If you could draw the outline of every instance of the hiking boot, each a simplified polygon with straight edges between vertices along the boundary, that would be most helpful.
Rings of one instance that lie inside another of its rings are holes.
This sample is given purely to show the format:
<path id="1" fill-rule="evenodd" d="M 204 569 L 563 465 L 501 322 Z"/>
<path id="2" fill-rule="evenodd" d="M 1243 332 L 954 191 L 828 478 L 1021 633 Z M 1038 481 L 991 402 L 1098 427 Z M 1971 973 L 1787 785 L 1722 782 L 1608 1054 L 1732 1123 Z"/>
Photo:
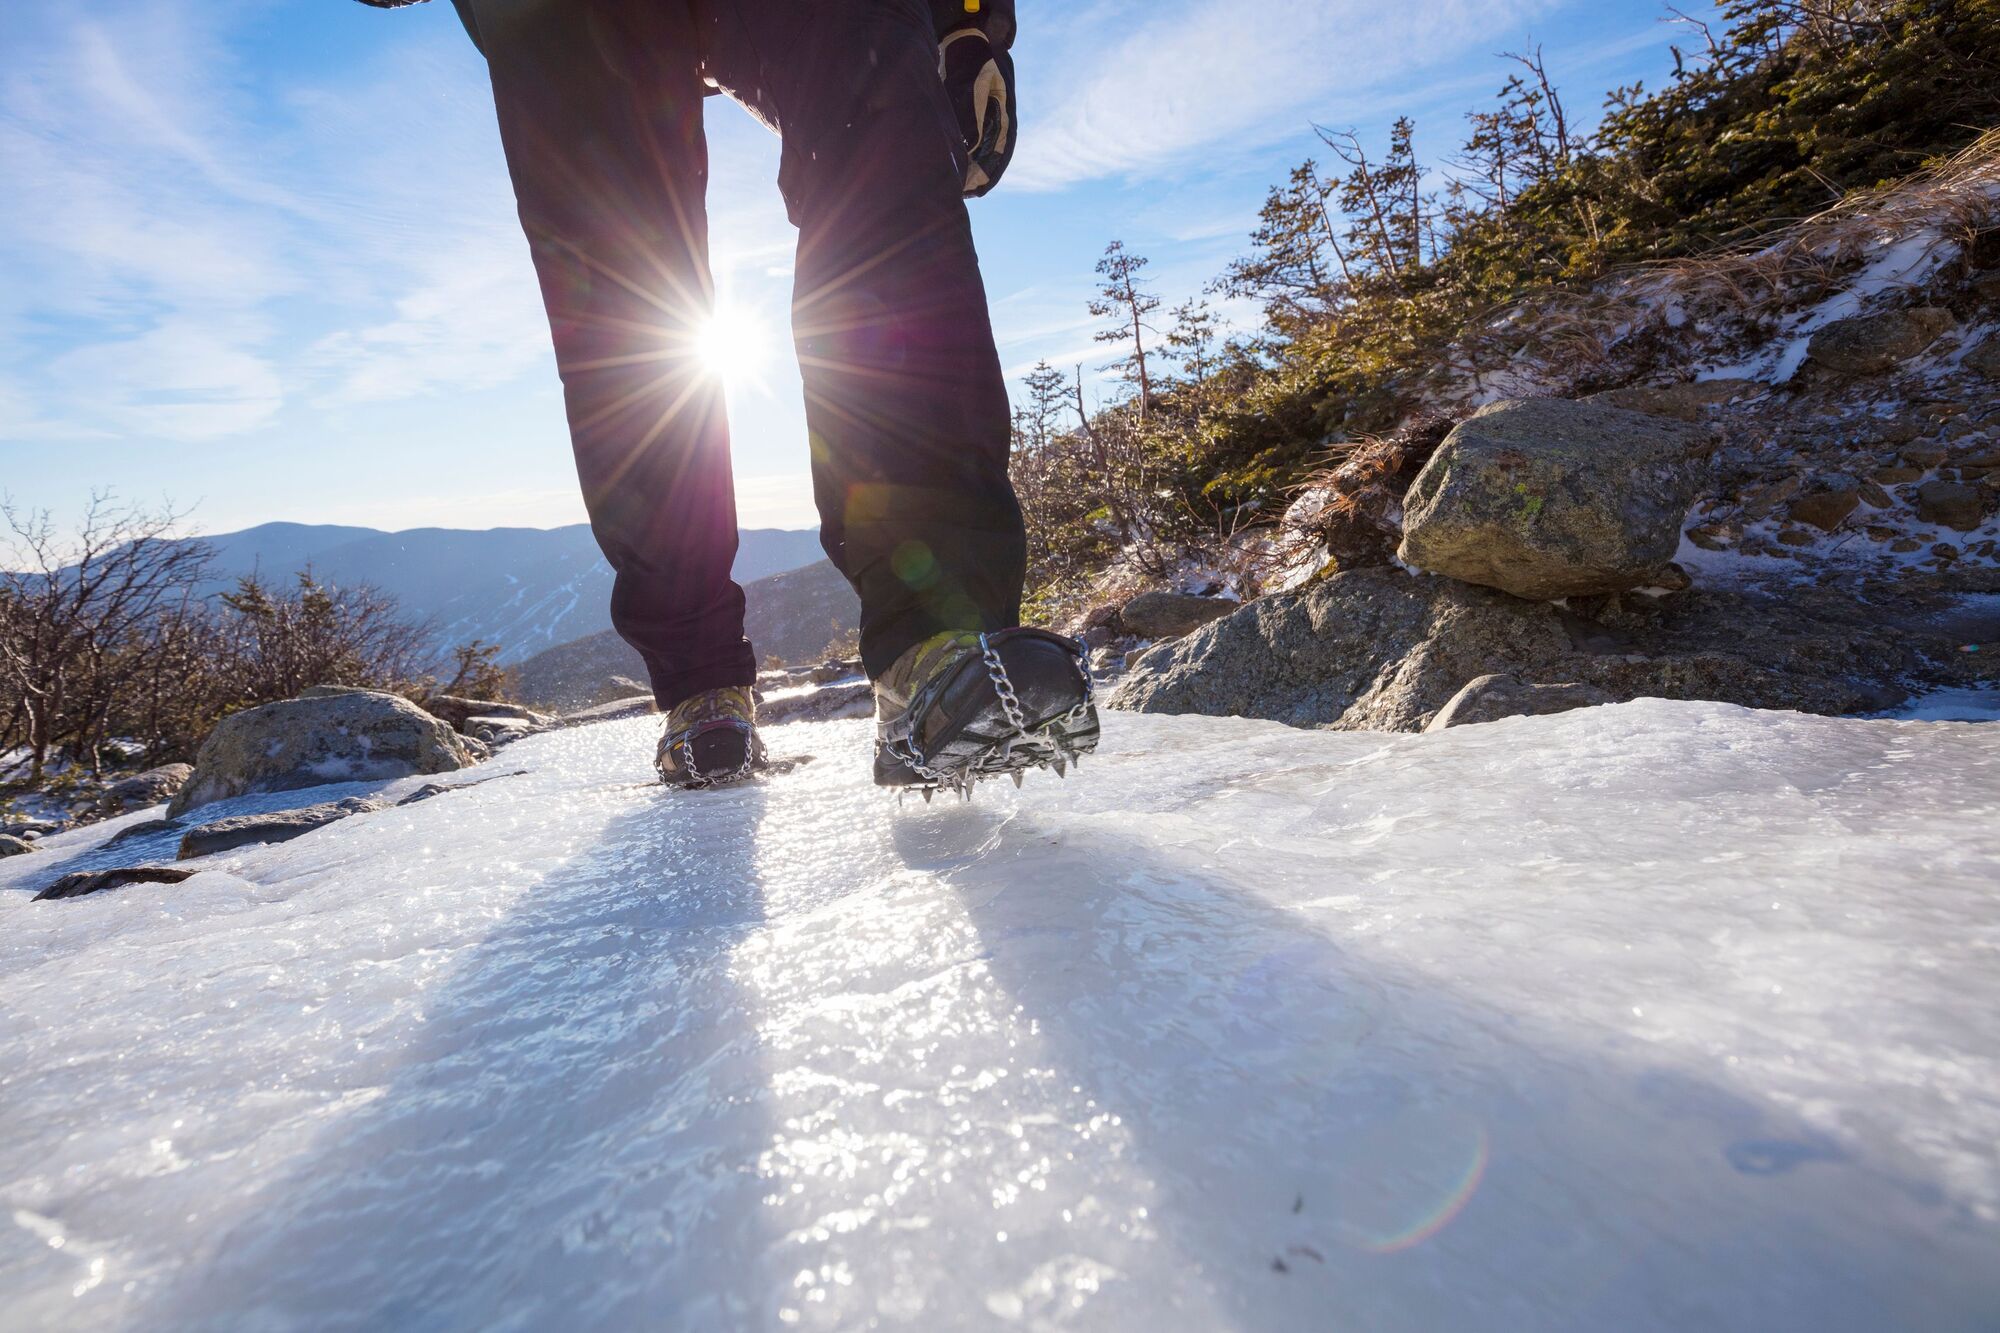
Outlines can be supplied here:
<path id="1" fill-rule="evenodd" d="M 877 731 L 875 782 L 883 786 L 955 790 L 965 795 L 982 778 L 1007 773 L 1018 783 L 1024 771 L 1047 766 L 1062 774 L 1079 755 L 1096 749 L 1099 727 L 1083 644 L 1040 629 L 1016 628 L 985 634 L 958 632 L 938 635 L 909 650 L 875 684 Z"/>
<path id="2" fill-rule="evenodd" d="M 687 788 L 701 788 L 743 780 L 763 761 L 763 747 L 756 730 L 754 697 L 749 686 L 712 689 L 688 698 L 670 712 L 655 763 L 666 785 Z"/>

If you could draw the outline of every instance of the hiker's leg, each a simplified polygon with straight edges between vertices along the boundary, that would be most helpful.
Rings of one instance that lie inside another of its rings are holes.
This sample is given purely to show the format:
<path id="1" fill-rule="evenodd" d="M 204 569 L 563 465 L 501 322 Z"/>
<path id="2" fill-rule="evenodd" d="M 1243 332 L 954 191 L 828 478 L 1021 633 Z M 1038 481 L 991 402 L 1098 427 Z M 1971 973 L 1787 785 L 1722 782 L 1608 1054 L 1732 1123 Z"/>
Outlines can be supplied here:
<path id="1" fill-rule="evenodd" d="M 1017 624 L 1026 550 L 1020 512 L 1007 475 L 1010 411 L 961 187 L 965 150 L 940 80 L 928 0 L 704 0 L 711 73 L 778 125 L 785 140 L 780 181 L 799 234 L 793 328 L 804 380 L 814 482 L 826 550 L 861 595 L 863 654 L 871 675 L 880 676 L 906 648 L 944 629 L 995 629 Z"/>
<path id="2" fill-rule="evenodd" d="M 701 690 L 753 682 L 756 660 L 742 633 L 743 595 L 731 578 L 737 532 L 722 390 L 697 357 L 697 337 L 712 307 L 704 201 L 707 171 L 698 47 L 688 0 L 464 0 L 490 66 L 503 144 L 551 324 L 580 480 L 595 535 L 616 574 L 611 615 L 617 630 L 644 658 L 663 709 Z"/>

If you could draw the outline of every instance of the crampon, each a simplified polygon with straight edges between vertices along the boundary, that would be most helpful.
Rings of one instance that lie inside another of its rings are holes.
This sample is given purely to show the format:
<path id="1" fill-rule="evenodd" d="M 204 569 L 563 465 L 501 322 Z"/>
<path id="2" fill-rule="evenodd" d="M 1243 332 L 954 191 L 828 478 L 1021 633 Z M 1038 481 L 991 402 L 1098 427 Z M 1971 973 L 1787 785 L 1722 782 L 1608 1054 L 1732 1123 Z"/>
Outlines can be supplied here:
<path id="1" fill-rule="evenodd" d="M 919 791 L 928 802 L 940 790 L 969 799 L 979 781 L 1007 775 L 1018 785 L 1027 771 L 1048 767 L 1060 776 L 1098 746 L 1099 726 L 1092 679 L 1081 643 L 1043 630 L 1020 628 L 966 637 L 962 648 L 925 673 L 903 705 L 888 691 L 879 692 L 875 776 L 877 785 Z"/>

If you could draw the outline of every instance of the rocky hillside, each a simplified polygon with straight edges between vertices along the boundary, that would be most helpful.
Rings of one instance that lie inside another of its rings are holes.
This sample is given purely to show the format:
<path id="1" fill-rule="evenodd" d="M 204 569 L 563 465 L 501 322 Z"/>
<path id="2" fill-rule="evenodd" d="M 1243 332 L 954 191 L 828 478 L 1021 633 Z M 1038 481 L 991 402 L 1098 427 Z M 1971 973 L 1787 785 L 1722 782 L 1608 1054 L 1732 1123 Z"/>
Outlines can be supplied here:
<path id="1" fill-rule="evenodd" d="M 817 661 L 830 645 L 857 632 L 860 606 L 849 584 L 829 562 L 821 562 L 745 584 L 746 630 L 761 659 L 778 658 L 789 663 Z M 646 693 L 644 665 L 638 655 L 609 629 L 537 654 L 520 665 L 518 689 L 521 697 L 538 707 L 567 710 L 626 695 Z"/>
<path id="2" fill-rule="evenodd" d="M 1422 729 L 1475 680 L 1491 696 L 1498 676 L 1520 711 L 1646 696 L 1706 698 L 1827 713 L 1877 711 L 1928 689 L 2000 686 L 2000 134 L 1950 164 L 1798 226 L 1752 251 L 1626 273 L 1584 292 L 1515 307 L 1471 332 L 1434 369 L 1415 408 L 1387 435 L 1354 441 L 1292 506 L 1281 529 L 1242 548 L 1264 562 L 1274 594 L 1135 658 L 1117 702 L 1144 711 L 1233 713 L 1336 728 Z M 1141 644 L 1098 630 L 1110 665 Z"/>

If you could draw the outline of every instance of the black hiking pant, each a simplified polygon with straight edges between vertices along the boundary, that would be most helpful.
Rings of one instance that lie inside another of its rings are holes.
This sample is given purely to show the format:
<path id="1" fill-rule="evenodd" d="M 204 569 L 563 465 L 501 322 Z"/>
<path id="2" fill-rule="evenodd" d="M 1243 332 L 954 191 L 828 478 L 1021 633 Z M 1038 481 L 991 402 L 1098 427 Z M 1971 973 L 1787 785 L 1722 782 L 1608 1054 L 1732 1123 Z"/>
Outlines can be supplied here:
<path id="1" fill-rule="evenodd" d="M 721 387 L 695 353 L 712 301 L 705 214 L 704 73 L 783 135 L 779 184 L 798 234 L 793 315 L 823 546 L 862 600 L 862 652 L 871 675 L 881 675 L 906 648 L 944 629 L 995 629 L 1017 624 L 1026 551 L 1019 509 L 1008 480 L 1009 408 L 964 202 L 965 145 L 940 81 L 929 0 L 456 0 L 489 64 L 506 157 L 552 328 L 577 466 L 594 533 L 616 575 L 611 619 L 646 661 L 662 709 L 709 688 L 752 683 L 757 663 L 743 632 L 743 593 L 731 578 L 738 531 Z"/>

